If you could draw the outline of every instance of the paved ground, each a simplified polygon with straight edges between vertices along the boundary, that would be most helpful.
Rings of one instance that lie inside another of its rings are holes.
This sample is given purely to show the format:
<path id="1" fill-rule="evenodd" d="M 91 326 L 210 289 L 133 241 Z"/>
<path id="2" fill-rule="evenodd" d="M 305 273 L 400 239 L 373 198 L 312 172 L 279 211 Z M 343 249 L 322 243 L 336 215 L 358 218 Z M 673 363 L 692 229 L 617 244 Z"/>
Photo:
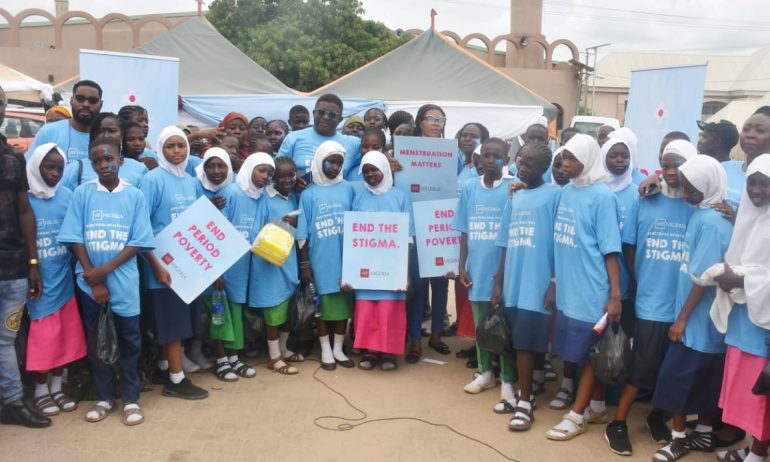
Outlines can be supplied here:
<path id="1" fill-rule="evenodd" d="M 515 434 L 507 430 L 508 416 L 495 415 L 490 409 L 499 399 L 499 387 L 474 396 L 463 393 L 462 386 L 471 379 L 472 371 L 452 355 L 443 357 L 426 348 L 424 357 L 448 361 L 444 366 L 422 362 L 416 365 L 403 364 L 396 372 L 368 371 L 338 368 L 334 373 L 319 370 L 317 362 L 309 361 L 299 365 L 300 375 L 291 377 L 271 373 L 260 361 L 257 377 L 232 384 L 219 382 L 210 371 L 192 374 L 193 381 L 211 391 L 208 399 L 196 402 L 162 397 L 158 388 L 141 395 L 146 421 L 137 427 L 124 427 L 119 411 L 97 425 L 83 421 L 84 411 L 93 404 L 85 401 L 77 411 L 54 417 L 54 427 L 43 430 L 33 430 L 20 427 L 0 426 L 0 461 L 255 461 L 468 461 L 599 461 L 648 460 L 657 447 L 643 427 L 648 406 L 639 404 L 633 411 L 629 427 L 635 452 L 633 458 L 622 458 L 609 452 L 603 436 L 603 426 L 591 426 L 587 433 L 570 442 L 551 442 L 543 434 L 560 419 L 561 412 L 548 410 L 546 404 L 556 390 L 557 382 L 549 383 L 532 429 L 527 433 Z M 454 351 L 469 346 L 469 339 L 449 338 L 448 342 Z M 695 453 L 684 459 L 691 462 L 714 461 L 714 455 Z M 334 429 L 343 424 L 361 425 L 346 431 L 328 431 L 318 426 Z"/>

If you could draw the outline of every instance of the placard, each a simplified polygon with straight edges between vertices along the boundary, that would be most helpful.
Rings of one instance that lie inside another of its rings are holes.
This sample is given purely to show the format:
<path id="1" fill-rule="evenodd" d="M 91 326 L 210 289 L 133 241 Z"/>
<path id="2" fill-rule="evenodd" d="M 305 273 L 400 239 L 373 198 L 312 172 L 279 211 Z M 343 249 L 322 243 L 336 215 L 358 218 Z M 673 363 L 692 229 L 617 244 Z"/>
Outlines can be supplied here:
<path id="1" fill-rule="evenodd" d="M 415 227 L 415 235 L 420 277 L 424 278 L 445 276 L 449 271 L 459 276 L 459 261 L 461 233 L 452 229 L 452 224 L 455 214 L 458 198 L 418 202 L 413 204 Z"/>
<path id="2" fill-rule="evenodd" d="M 251 246 L 242 235 L 212 203 L 207 197 L 201 197 L 159 233 L 155 237 L 156 247 L 153 251 L 155 255 L 171 275 L 171 287 L 184 302 L 189 304 L 244 255 Z"/>
<path id="3" fill-rule="evenodd" d="M 377 212 L 344 212 L 344 225 L 342 283 L 351 285 L 354 289 L 375 290 L 394 290 L 405 291 L 407 286 L 408 272 L 409 215 L 408 213 Z"/>
<path id="4" fill-rule="evenodd" d="M 402 164 L 403 170 L 395 174 L 394 186 L 410 194 L 413 203 L 429 200 L 447 199 L 457 197 L 457 174 L 459 158 L 457 140 L 453 139 L 397 136 L 394 142 L 394 157 Z"/>

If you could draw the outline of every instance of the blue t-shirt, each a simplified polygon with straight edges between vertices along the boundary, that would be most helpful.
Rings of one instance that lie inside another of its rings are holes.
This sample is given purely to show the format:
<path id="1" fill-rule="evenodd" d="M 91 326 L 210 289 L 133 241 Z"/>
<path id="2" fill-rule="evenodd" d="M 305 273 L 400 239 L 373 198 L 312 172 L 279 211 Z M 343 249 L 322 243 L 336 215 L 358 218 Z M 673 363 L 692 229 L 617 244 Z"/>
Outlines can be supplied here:
<path id="1" fill-rule="evenodd" d="M 632 172 L 632 184 L 638 187 L 647 177 L 640 170 L 636 169 L 635 168 Z"/>
<path id="2" fill-rule="evenodd" d="M 758 326 L 752 322 L 748 315 L 748 308 L 746 304 L 735 304 L 729 314 L 727 330 L 725 337 L 725 343 L 735 347 L 746 353 L 765 358 L 770 358 L 770 347 L 767 342 L 770 338 L 770 331 Z"/>
<path id="3" fill-rule="evenodd" d="M 725 170 L 727 175 L 727 190 L 726 201 L 736 212 L 739 207 L 742 195 L 745 188 L 746 178 L 746 174 L 743 169 L 744 161 L 739 161 L 730 160 L 721 163 Z"/>
<path id="4" fill-rule="evenodd" d="M 490 302 L 494 284 L 492 279 L 496 272 L 500 259 L 501 249 L 495 244 L 501 224 L 500 219 L 509 197 L 508 186 L 512 180 L 504 177 L 497 185 L 490 189 L 486 188 L 483 183 L 483 176 L 466 182 L 461 192 L 452 226 L 454 230 L 467 235 L 467 247 L 466 270 L 473 283 L 469 289 L 469 301 Z"/>
<path id="5" fill-rule="evenodd" d="M 144 194 L 152 228 L 152 234 L 156 235 L 192 204 L 197 198 L 196 186 L 197 180 L 187 175 L 179 178 L 163 168 L 156 168 L 145 175 L 140 185 L 140 189 Z M 150 289 L 167 288 L 157 281 L 149 264 L 145 262 L 147 286 Z"/>
<path id="6" fill-rule="evenodd" d="M 154 150 L 153 150 L 149 148 L 145 148 L 143 152 L 138 156 L 138 160 L 140 160 L 146 158 L 151 158 L 156 160 L 156 162 L 158 158 L 157 155 Z"/>
<path id="7" fill-rule="evenodd" d="M 198 177 L 195 168 L 202 162 L 202 158 L 192 155 L 188 157 L 188 162 L 185 171 L 188 175 L 194 178 Z"/>
<path id="8" fill-rule="evenodd" d="M 143 194 L 135 187 L 121 184 L 122 190 L 110 192 L 94 181 L 82 185 L 75 190 L 61 228 L 58 241 L 65 244 L 83 243 L 93 267 L 100 267 L 110 262 L 126 247 L 137 247 L 143 251 L 152 249 L 155 245 L 150 223 L 150 219 Z M 138 315 L 140 311 L 139 274 L 135 257 L 120 266 L 106 276 L 104 282 L 110 294 L 110 303 L 114 314 L 125 317 Z M 76 269 L 78 285 L 89 297 L 93 298 L 92 288 L 83 280 L 83 266 L 78 262 Z"/>
<path id="9" fill-rule="evenodd" d="M 317 133 L 313 127 L 308 127 L 298 131 L 290 132 L 285 138 L 276 157 L 285 156 L 291 157 L 295 162 L 297 169 L 297 175 L 301 176 L 309 172 L 316 148 L 325 141 L 335 141 L 341 144 L 345 148 L 346 153 L 343 170 L 343 178 L 347 177 L 348 172 L 359 165 L 361 158 L 360 149 L 361 139 L 357 137 L 336 133 L 332 136 L 324 136 Z"/>
<path id="10" fill-rule="evenodd" d="M 618 225 L 619 219 L 617 200 L 606 184 L 599 183 L 579 188 L 569 184 L 562 189 L 554 229 L 554 256 L 557 306 L 567 317 L 584 322 L 595 323 L 601 318 L 610 296 L 610 286 L 604 256 L 621 251 L 621 239 Z"/>
<path id="11" fill-rule="evenodd" d="M 26 161 L 28 162 L 37 147 L 47 143 L 54 143 L 66 154 L 68 164 L 81 159 L 88 163 L 88 148 L 90 137 L 89 132 L 79 132 L 70 125 L 70 118 L 58 121 L 46 124 L 40 128 L 36 135 L 32 144 L 25 154 Z"/>
<path id="12" fill-rule="evenodd" d="M 77 186 L 99 178 L 89 160 L 86 159 L 79 162 L 71 162 L 65 168 L 62 176 L 61 185 L 66 187 L 73 191 Z M 128 158 L 124 158 L 124 162 L 119 171 L 119 177 L 133 186 L 138 187 L 145 174 L 149 171 L 143 163 L 133 159 Z M 82 164 L 81 178 L 78 183 L 78 171 Z"/>
<path id="13" fill-rule="evenodd" d="M 394 188 L 384 194 L 380 195 L 376 195 L 367 189 L 356 195 L 352 205 L 352 211 L 371 212 L 384 212 L 405 213 L 409 214 L 409 236 L 414 236 L 414 227 L 411 202 L 409 195 L 398 189 Z M 405 292 L 374 290 L 355 290 L 356 298 L 364 300 L 405 300 L 406 296 Z M 403 265 L 407 266 L 409 262 L 405 261 Z"/>
<path id="14" fill-rule="evenodd" d="M 474 178 L 478 178 L 479 174 L 473 163 L 470 163 L 463 166 L 457 177 L 457 192 L 459 196 L 465 183 L 469 180 Z"/>
<path id="15" fill-rule="evenodd" d="M 74 288 L 71 265 L 72 255 L 65 245 L 58 243 L 57 237 L 73 193 L 68 189 L 59 187 L 51 199 L 41 199 L 29 194 L 29 201 L 35 216 L 36 224 L 36 241 L 38 257 L 40 264 L 39 268 L 43 284 L 43 292 L 39 301 L 27 299 L 27 307 L 30 318 L 36 320 L 43 318 L 57 311 L 74 296 Z"/>
<path id="16" fill-rule="evenodd" d="M 249 307 L 268 308 L 277 306 L 290 298 L 294 293 L 299 282 L 296 246 L 294 246 L 288 258 L 281 267 L 276 266 L 255 255 L 250 253 L 252 272 L 258 283 L 252 283 L 249 289 Z M 265 205 L 265 218 L 263 224 L 275 219 L 280 220 L 289 213 L 298 209 L 298 196 L 293 192 L 287 197 L 277 193 L 271 197 L 269 193 L 265 192 L 261 198 Z M 255 237 L 261 229 L 261 226 L 255 226 L 254 232 Z"/>
<path id="17" fill-rule="evenodd" d="M 676 292 L 677 281 L 681 262 L 683 257 L 683 246 L 687 224 L 694 208 L 681 198 L 677 199 L 668 197 L 662 194 L 637 199 L 636 214 L 630 215 L 624 226 L 623 242 L 635 246 L 635 270 L 637 281 L 637 288 L 635 304 L 636 316 L 640 319 L 659 322 L 670 323 L 674 321 L 675 299 L 672 295 Z"/>
<path id="18" fill-rule="evenodd" d="M 554 224 L 561 188 L 549 183 L 545 183 L 534 189 L 522 189 L 516 192 L 511 200 L 507 202 L 500 219 L 500 228 L 495 245 L 506 249 L 505 271 L 503 285 L 503 300 L 507 308 L 517 308 L 544 314 L 551 312 L 543 306 L 544 297 L 554 273 Z M 489 261 L 488 266 L 495 266 L 495 262 Z"/>
<path id="19" fill-rule="evenodd" d="M 636 185 L 631 184 L 622 190 L 615 192 L 618 204 L 619 217 L 619 226 L 622 242 L 631 242 L 629 235 L 630 231 L 626 229 L 626 223 L 630 215 L 636 215 L 635 209 L 639 196 Z M 624 257 L 622 253 L 619 255 L 620 271 L 621 298 L 625 300 L 630 297 L 629 291 L 630 277 Z"/>
<path id="20" fill-rule="evenodd" d="M 715 210 L 710 209 L 695 209 L 688 223 L 683 248 L 683 259 L 678 277 L 675 307 L 675 319 L 677 318 L 692 288 L 693 284 L 690 274 L 694 274 L 699 277 L 712 265 L 722 262 L 732 234 L 732 225 Z M 709 287 L 689 317 L 682 340 L 687 347 L 703 353 L 721 353 L 725 351 L 724 336 L 717 331 L 711 320 L 709 312 L 716 293 L 715 287 Z"/>
<path id="21" fill-rule="evenodd" d="M 305 245 L 309 245 L 309 258 L 313 272 L 316 287 L 319 295 L 331 294 L 340 292 L 344 222 L 344 211 L 350 211 L 355 195 L 354 188 L 348 183 L 344 181 L 324 187 L 313 183 L 301 193 L 299 207 L 302 213 L 298 218 L 298 226 L 296 236 L 296 240 L 308 240 Z"/>

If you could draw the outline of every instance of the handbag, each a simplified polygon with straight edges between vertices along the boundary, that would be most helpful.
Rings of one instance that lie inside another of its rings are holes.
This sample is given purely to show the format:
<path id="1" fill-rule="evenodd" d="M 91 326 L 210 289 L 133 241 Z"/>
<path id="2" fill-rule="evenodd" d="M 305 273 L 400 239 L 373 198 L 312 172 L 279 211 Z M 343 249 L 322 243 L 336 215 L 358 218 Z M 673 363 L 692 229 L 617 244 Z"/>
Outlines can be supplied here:
<path id="1" fill-rule="evenodd" d="M 97 359 L 105 365 L 110 366 L 116 364 L 119 358 L 119 347 L 113 312 L 109 303 L 103 305 L 97 321 L 95 340 L 96 342 L 95 349 Z"/>

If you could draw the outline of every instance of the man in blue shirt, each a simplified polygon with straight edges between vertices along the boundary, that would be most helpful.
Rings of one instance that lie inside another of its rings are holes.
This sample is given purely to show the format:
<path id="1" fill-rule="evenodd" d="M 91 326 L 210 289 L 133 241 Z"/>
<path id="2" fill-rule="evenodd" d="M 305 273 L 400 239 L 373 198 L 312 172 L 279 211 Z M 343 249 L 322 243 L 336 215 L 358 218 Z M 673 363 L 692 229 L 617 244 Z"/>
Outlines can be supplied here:
<path id="1" fill-rule="evenodd" d="M 70 102 L 72 110 L 72 118 L 44 125 L 36 135 L 33 143 L 27 151 L 27 161 L 38 146 L 51 142 L 55 143 L 65 153 L 68 162 L 75 162 L 79 160 L 88 161 L 89 131 L 94 118 L 102 109 L 102 89 L 97 83 L 89 80 L 83 80 L 76 83 L 73 88 L 73 95 Z"/>

